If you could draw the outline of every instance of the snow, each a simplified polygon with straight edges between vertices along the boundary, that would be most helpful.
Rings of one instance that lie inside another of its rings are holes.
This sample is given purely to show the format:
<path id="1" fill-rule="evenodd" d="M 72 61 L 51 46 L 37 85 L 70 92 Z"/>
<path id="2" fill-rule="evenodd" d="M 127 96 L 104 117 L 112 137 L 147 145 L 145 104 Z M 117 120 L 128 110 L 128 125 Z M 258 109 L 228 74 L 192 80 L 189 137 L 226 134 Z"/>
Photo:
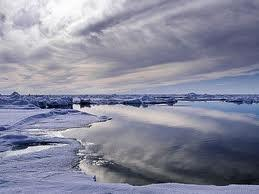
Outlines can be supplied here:
<path id="1" fill-rule="evenodd" d="M 199 193 L 224 193 L 239 194 L 247 193 L 251 194 L 259 193 L 259 186 L 253 185 L 232 185 L 228 186 L 190 185 L 173 183 L 149 185 L 145 186 L 133 186 L 126 184 L 109 184 L 94 182 L 93 177 L 85 174 L 78 170 L 78 166 L 80 157 L 76 154 L 81 145 L 77 140 L 63 138 L 58 131 L 72 128 L 88 126 L 92 123 L 105 121 L 111 118 L 104 116 L 97 116 L 70 109 L 41 109 L 36 106 L 32 109 L 27 106 L 34 100 L 28 100 L 29 99 L 39 100 L 51 98 L 47 97 L 23 97 L 15 93 L 11 96 L 1 96 L 2 102 L 2 108 L 0 108 L 0 193 L 99 193 L 141 193 L 145 194 L 154 193 L 174 193 L 178 194 Z M 154 101 L 155 98 L 144 97 L 142 101 Z M 71 98 L 63 98 L 60 100 L 56 97 L 56 102 L 63 102 Z M 26 98 L 28 103 L 15 103 Z M 119 98 L 116 94 L 110 98 Z M 133 99 L 131 97 L 126 99 Z"/>
<path id="2" fill-rule="evenodd" d="M 136 98 L 137 99 L 132 99 L 123 101 L 124 106 L 125 105 L 140 106 L 142 105 L 142 101 L 140 99 Z"/>
<path id="3" fill-rule="evenodd" d="M 0 153 L 0 158 L 5 158 L 15 156 L 19 156 L 24 154 L 28 154 L 36 152 L 38 152 L 48 149 L 55 147 L 60 147 L 66 145 L 64 144 L 53 144 L 53 145 L 37 146 L 33 146 L 20 150 L 15 150 L 3 152 Z"/>
<path id="4" fill-rule="evenodd" d="M 23 96 L 15 92 L 10 95 L 4 95 L 0 96 L 0 108 L 13 109 L 11 108 L 18 109 L 16 108 L 23 109 L 27 109 L 46 108 L 62 108 L 66 109 L 70 108 L 71 109 L 73 105 L 73 98 L 68 96 L 37 96 L 27 95 Z"/>
<path id="5" fill-rule="evenodd" d="M 244 95 L 246 94 L 238 95 L 208 94 L 200 94 L 191 93 L 187 94 L 168 94 L 160 95 L 156 94 L 142 95 L 114 95 L 116 94 L 110 95 L 88 95 L 74 96 L 74 102 L 78 104 L 90 106 L 90 105 L 111 104 L 120 104 L 136 106 L 146 106 L 154 104 L 166 104 L 173 105 L 180 101 L 221 101 L 231 103 L 241 104 L 245 103 L 248 104 L 259 103 L 259 95 L 253 94 L 255 95 Z"/>

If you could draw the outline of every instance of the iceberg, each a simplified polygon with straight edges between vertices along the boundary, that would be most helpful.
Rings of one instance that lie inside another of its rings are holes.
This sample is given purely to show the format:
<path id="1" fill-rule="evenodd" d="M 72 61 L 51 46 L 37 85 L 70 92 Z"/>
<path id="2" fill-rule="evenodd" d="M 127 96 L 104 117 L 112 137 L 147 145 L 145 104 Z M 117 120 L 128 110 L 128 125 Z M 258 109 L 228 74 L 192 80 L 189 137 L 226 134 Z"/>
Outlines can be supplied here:
<path id="1" fill-rule="evenodd" d="M 136 98 L 137 99 L 131 99 L 123 101 L 123 104 L 126 105 L 137 106 L 138 107 L 142 105 L 142 101 L 140 99 Z"/>
<path id="2" fill-rule="evenodd" d="M 11 108 L 13 107 L 17 109 L 18 108 L 30 109 L 41 108 L 56 108 L 71 109 L 73 105 L 73 98 L 68 96 L 42 96 L 24 95 L 20 95 L 18 92 L 14 92 L 10 95 L 5 95 L 0 96 L 0 107 L 3 108 Z"/>

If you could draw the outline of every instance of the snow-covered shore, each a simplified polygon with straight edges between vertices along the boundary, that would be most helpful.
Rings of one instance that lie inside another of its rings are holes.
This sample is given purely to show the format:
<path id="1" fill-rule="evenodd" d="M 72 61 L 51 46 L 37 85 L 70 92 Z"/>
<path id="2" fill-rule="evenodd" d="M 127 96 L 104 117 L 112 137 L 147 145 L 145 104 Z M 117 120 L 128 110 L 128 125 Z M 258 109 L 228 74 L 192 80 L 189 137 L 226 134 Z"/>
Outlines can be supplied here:
<path id="1" fill-rule="evenodd" d="M 195 193 L 250 193 L 259 193 L 259 186 L 253 185 L 249 186 L 245 185 L 233 185 L 221 187 L 217 186 L 211 186 L 189 185 L 173 183 L 161 184 L 142 186 L 133 186 L 125 184 L 107 184 L 94 182 L 92 177 L 85 174 L 75 168 L 79 162 L 79 158 L 76 154 L 81 145 L 78 141 L 71 139 L 66 139 L 59 135 L 58 130 L 63 130 L 71 128 L 83 127 L 95 122 L 107 121 L 108 117 L 100 117 L 70 109 L 42 109 L 38 108 L 30 109 L 27 106 L 14 104 L 11 109 L 7 107 L 0 109 L 0 193 L 101 193 Z"/>

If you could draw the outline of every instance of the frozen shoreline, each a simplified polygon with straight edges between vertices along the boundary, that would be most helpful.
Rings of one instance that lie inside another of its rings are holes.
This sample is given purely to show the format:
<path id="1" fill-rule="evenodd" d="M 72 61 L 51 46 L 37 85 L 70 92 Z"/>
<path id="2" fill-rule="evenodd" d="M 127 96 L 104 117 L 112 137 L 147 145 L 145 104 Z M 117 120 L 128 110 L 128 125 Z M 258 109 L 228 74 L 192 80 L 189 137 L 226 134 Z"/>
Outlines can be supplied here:
<path id="1" fill-rule="evenodd" d="M 0 109 L 0 143 L 0 193 L 15 193 L 19 192 L 26 193 L 116 193 L 259 193 L 259 186 L 255 185 L 248 186 L 246 185 L 233 185 L 221 187 L 217 186 L 211 186 L 189 185 L 173 183 L 161 184 L 142 186 L 133 186 L 125 184 L 112 184 L 98 183 L 93 181 L 93 177 L 87 175 L 73 168 L 78 162 L 79 158 L 76 154 L 81 145 L 76 140 L 53 136 L 49 132 L 55 130 L 64 130 L 70 128 L 83 127 L 95 122 L 106 121 L 107 117 L 99 117 L 89 114 L 69 109 L 35 109 L 31 110 L 18 108 L 19 109 Z"/>

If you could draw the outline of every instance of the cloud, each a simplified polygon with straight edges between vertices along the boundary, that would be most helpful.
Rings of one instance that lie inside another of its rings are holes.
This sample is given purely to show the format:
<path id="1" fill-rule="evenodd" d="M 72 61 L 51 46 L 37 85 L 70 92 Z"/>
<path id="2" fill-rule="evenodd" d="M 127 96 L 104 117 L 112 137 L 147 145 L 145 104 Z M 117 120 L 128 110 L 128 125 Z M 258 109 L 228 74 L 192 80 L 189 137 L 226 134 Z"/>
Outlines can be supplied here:
<path id="1" fill-rule="evenodd" d="M 85 139 L 86 135 L 84 131 L 80 130 L 71 130 L 69 134 L 80 139 L 84 142 L 92 142 L 99 148 L 94 151 L 100 154 L 106 159 L 131 168 L 131 170 L 137 169 L 138 174 L 135 176 L 140 178 L 139 174 L 143 173 L 159 180 L 166 178 L 181 181 L 190 179 L 200 184 L 208 184 L 209 177 L 221 176 L 233 180 L 233 171 L 226 172 L 226 169 L 232 169 L 234 163 L 236 168 L 240 170 L 239 173 L 247 173 L 249 168 L 253 173 L 257 166 L 252 164 L 253 162 L 247 160 L 246 154 L 253 152 L 254 143 L 250 141 L 258 136 L 258 128 L 259 124 L 258 120 L 250 115 L 237 113 L 228 113 L 217 110 L 197 108 L 188 106 L 184 107 L 175 107 L 173 112 L 170 107 L 157 108 L 153 107 L 146 109 L 139 109 L 132 107 L 114 107 L 108 110 L 97 106 L 90 110 L 99 113 L 108 111 L 110 115 L 120 119 L 114 119 L 111 124 L 106 125 L 96 126 L 87 130 L 87 141 Z M 117 172 L 115 168 L 107 169 L 105 176 L 100 178 L 110 178 L 110 171 Z M 237 152 L 245 154 L 240 157 L 237 160 Z M 216 160 L 221 162 L 217 162 L 211 168 L 211 164 Z M 249 127 L 249 133 L 243 129 Z M 219 153 L 224 153 L 215 155 L 215 150 Z M 240 141 L 244 146 L 240 147 Z M 219 178 L 220 182 L 224 179 Z M 198 173 L 199 177 L 195 177 Z M 246 167 L 239 167 L 245 165 Z"/>
<path id="2" fill-rule="evenodd" d="M 6 18 L 6 16 L 0 12 L 0 37 L 3 36 L 3 28 Z"/>
<path id="3" fill-rule="evenodd" d="M 37 13 L 37 8 L 36 6 L 36 11 L 33 7 L 27 10 L 23 9 L 22 9 L 17 12 L 14 17 L 13 22 L 14 26 L 18 28 L 27 28 L 32 27 L 32 26 L 40 23 L 40 16 L 38 12 Z"/>
<path id="4" fill-rule="evenodd" d="M 0 18 L 0 69 L 5 72 L 5 76 L 9 77 L 8 73 L 22 75 L 18 86 L 16 81 L 9 80 L 8 86 L 25 91 L 33 91 L 39 93 L 44 93 L 52 90 L 46 88 L 66 88 L 60 93 L 109 92 L 125 92 L 148 87 L 156 87 L 202 80 L 209 80 L 223 77 L 255 74 L 259 68 L 259 41 L 258 37 L 259 31 L 259 3 L 255 0 L 248 1 L 242 0 L 233 1 L 227 0 L 199 0 L 195 1 L 175 0 L 153 0 L 146 2 L 142 2 L 134 0 L 104 0 L 100 1 L 86 0 L 72 2 L 64 0 L 15 1 L 1 0 L 0 5 L 1 9 Z M 16 70 L 6 68 L 16 64 Z M 6 88 L 7 82 L 2 82 L 0 86 Z M 40 87 L 35 88 L 35 84 Z"/>

